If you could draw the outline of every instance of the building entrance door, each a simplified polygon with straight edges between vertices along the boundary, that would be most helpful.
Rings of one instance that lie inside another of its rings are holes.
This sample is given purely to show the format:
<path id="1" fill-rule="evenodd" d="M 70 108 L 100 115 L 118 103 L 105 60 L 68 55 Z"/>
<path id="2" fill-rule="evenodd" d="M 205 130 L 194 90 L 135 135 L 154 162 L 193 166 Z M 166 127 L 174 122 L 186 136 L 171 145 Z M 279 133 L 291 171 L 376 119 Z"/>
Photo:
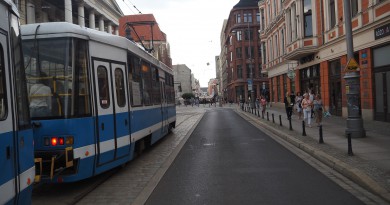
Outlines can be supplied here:
<path id="1" fill-rule="evenodd" d="M 390 66 L 379 69 L 382 71 L 378 72 L 375 72 L 375 91 L 376 95 L 375 102 L 375 117 L 374 115 L 375 120 L 381 121 L 390 122 L 390 111 L 389 107 L 390 103 Z"/>

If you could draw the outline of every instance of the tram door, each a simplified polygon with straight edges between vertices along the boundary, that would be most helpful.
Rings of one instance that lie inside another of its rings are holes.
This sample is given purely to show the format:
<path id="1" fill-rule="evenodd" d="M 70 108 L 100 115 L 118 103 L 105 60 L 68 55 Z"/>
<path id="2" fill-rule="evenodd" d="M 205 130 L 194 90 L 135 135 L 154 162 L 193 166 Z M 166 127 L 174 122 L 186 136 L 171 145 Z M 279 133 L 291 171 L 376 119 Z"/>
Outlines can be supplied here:
<path id="1" fill-rule="evenodd" d="M 115 160 L 115 159 L 128 153 L 122 149 L 118 154 L 118 149 L 130 143 L 130 139 L 128 135 L 129 131 L 129 120 L 126 92 L 125 87 L 125 78 L 124 80 L 125 72 L 124 65 L 114 64 L 98 60 L 94 60 L 93 63 L 95 73 L 97 112 L 97 157 L 97 162 L 98 166 Z"/>

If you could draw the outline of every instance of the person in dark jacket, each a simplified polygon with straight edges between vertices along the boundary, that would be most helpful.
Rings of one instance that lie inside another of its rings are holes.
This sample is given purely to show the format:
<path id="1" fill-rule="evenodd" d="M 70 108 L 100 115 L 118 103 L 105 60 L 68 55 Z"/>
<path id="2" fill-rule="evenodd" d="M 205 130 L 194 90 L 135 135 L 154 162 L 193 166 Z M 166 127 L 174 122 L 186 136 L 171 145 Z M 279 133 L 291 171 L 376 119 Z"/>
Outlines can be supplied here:
<path id="1" fill-rule="evenodd" d="M 293 96 L 294 95 L 289 95 L 288 91 L 287 93 L 286 91 L 286 95 L 284 99 L 285 107 L 287 115 L 287 117 L 290 121 L 292 114 L 292 110 L 294 105 L 295 99 L 295 95 Z"/>

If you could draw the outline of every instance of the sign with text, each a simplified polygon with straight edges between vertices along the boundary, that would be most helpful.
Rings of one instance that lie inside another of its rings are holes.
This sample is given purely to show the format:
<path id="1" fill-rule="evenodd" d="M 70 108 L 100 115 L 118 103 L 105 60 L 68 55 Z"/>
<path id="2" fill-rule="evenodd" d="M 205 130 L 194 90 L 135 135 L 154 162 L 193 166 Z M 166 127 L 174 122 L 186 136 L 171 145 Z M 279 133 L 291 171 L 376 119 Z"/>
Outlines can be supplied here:
<path id="1" fill-rule="evenodd" d="M 390 24 L 388 24 L 377 28 L 374 30 L 375 40 L 382 38 L 383 38 L 390 35 Z"/>

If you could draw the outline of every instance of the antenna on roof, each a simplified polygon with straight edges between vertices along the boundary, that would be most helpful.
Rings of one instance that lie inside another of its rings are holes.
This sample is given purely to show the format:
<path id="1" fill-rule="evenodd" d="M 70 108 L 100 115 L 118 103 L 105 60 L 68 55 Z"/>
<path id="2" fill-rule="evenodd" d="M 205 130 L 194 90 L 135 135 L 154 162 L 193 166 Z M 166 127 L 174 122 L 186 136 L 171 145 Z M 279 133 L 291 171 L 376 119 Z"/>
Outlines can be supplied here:
<path id="1" fill-rule="evenodd" d="M 155 23 L 154 21 L 141 21 L 139 22 L 126 22 L 126 38 L 127 38 L 132 41 L 134 41 L 134 40 L 131 35 L 131 31 L 132 30 L 133 30 L 140 42 L 143 48 L 149 53 L 151 53 L 154 49 L 154 40 L 153 31 L 153 27 Z M 150 46 L 150 48 L 146 48 L 146 47 L 143 43 L 143 39 L 141 39 L 137 32 L 135 28 L 135 26 L 139 26 L 142 25 L 150 25 L 151 33 L 151 38 L 152 42 Z M 129 29 L 131 28 L 131 30 Z"/>

